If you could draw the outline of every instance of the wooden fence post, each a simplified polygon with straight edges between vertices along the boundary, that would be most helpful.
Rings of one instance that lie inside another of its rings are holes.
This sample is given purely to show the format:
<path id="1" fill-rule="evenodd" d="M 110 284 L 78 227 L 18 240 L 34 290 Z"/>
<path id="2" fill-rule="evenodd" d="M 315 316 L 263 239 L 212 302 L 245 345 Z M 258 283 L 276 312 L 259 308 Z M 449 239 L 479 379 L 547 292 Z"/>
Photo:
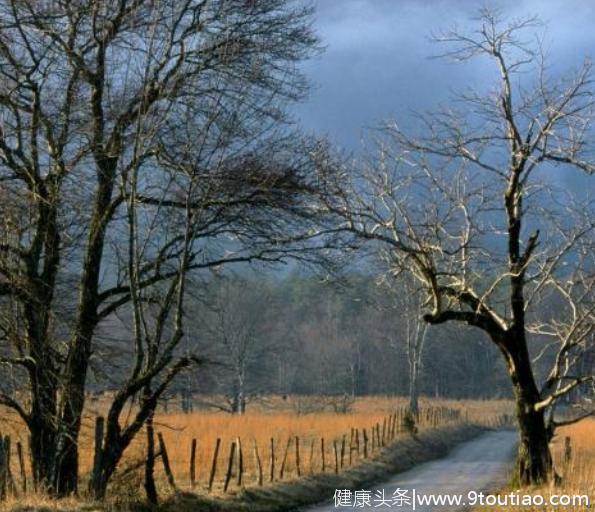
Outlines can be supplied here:
<path id="1" fill-rule="evenodd" d="M 357 456 L 359 457 L 360 453 L 360 444 L 359 433 L 359 429 L 356 428 L 355 435 L 355 440 Z"/>
<path id="2" fill-rule="evenodd" d="M 275 459 L 274 443 L 274 439 L 272 437 L 270 440 L 270 482 L 274 482 Z"/>
<path id="3" fill-rule="evenodd" d="M 263 486 L 263 470 L 260 457 L 259 455 L 257 442 L 255 438 L 253 444 L 254 451 L 254 455 L 256 464 L 257 474 L 257 481 L 259 486 Z"/>
<path id="4" fill-rule="evenodd" d="M 291 442 L 291 437 L 288 437 L 288 438 L 282 461 L 282 462 L 279 475 L 280 480 L 284 479 L 283 478 L 286 464 L 289 450 Z"/>
<path id="5" fill-rule="evenodd" d="M 224 485 L 224 492 L 226 492 L 232 475 L 233 463 L 235 456 L 236 443 L 232 442 L 230 450 L 230 452 L 226 474 Z"/>
<path id="6" fill-rule="evenodd" d="M 368 437 L 366 429 L 364 428 L 362 432 L 363 432 L 363 445 L 364 443 L 363 450 L 363 455 L 365 459 L 368 457 Z"/>
<path id="7" fill-rule="evenodd" d="M 19 464 L 21 480 L 21 485 L 23 493 L 27 493 L 27 480 L 26 471 L 22 446 L 21 442 L 17 442 L 16 446 L 17 450 L 17 456 Z"/>
<path id="8" fill-rule="evenodd" d="M 174 477 L 171 467 L 165 443 L 162 434 L 159 432 L 157 433 L 159 446 L 161 453 L 161 459 L 168 482 L 172 489 L 176 489 Z"/>
<path id="9" fill-rule="evenodd" d="M 325 472 L 326 468 L 325 459 L 325 445 L 324 438 L 321 438 L 321 456 L 322 472 Z"/>
<path id="10" fill-rule="evenodd" d="M 314 437 L 311 441 L 310 448 L 310 474 L 314 474 L 314 448 L 315 442 Z"/>
<path id="11" fill-rule="evenodd" d="M 340 465 L 341 468 L 343 468 L 344 464 L 344 460 L 346 445 L 346 437 L 344 434 L 342 437 L 341 446 Z"/>
<path id="12" fill-rule="evenodd" d="M 190 465 L 190 476 L 191 488 L 195 488 L 196 484 L 196 461 L 197 441 L 194 437 L 191 442 Z"/>
<path id="13" fill-rule="evenodd" d="M 221 442 L 221 438 L 217 438 L 215 449 L 212 462 L 210 475 L 209 477 L 209 481 L 208 490 L 211 491 L 216 473 L 218 456 L 219 451 Z"/>
<path id="14" fill-rule="evenodd" d="M 333 440 L 334 453 L 335 461 L 335 472 L 337 475 L 339 471 L 339 467 L 338 452 L 336 440 Z"/>
<path id="15" fill-rule="evenodd" d="M 381 445 L 381 446 L 385 446 L 385 442 L 386 430 L 387 423 L 386 416 L 383 420 L 382 428 Z"/>
<path id="16" fill-rule="evenodd" d="M 100 482 L 100 474 L 102 466 L 103 447 L 104 427 L 105 424 L 103 416 L 98 416 L 95 421 L 94 444 L 94 453 L 92 474 L 91 481 L 91 485 L 94 491 L 98 491 Z"/>
<path id="17" fill-rule="evenodd" d="M 297 435 L 295 438 L 295 445 L 296 465 L 296 472 L 298 477 L 302 476 L 301 475 L 300 460 L 300 453 L 299 446 L 300 448 L 299 438 Z"/>
<path id="18" fill-rule="evenodd" d="M 242 449 L 241 440 L 239 436 L 237 439 L 237 445 L 238 467 L 238 474 L 237 485 L 240 486 L 242 485 L 242 481 L 244 469 L 243 451 Z"/>
<path id="19" fill-rule="evenodd" d="M 572 458 L 572 453 L 571 438 L 568 436 L 565 437 L 564 452 L 564 464 L 568 466 Z"/>
<path id="20" fill-rule="evenodd" d="M 7 476 L 6 459 L 5 452 L 4 439 L 0 433 L 0 500 L 6 499 L 7 495 Z"/>

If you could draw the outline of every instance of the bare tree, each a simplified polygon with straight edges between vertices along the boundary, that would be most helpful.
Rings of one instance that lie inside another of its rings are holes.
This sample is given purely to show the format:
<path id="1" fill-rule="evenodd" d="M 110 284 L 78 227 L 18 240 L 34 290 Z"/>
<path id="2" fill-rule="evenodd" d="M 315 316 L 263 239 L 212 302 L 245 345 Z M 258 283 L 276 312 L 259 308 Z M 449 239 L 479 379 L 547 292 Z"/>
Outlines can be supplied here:
<path id="1" fill-rule="evenodd" d="M 404 319 L 403 323 L 405 339 L 407 359 L 409 368 L 409 412 L 412 418 L 417 418 L 419 411 L 419 381 L 423 350 L 427 332 L 429 325 L 422 320 L 421 314 L 423 307 L 419 291 L 415 289 L 414 284 L 401 279 L 400 285 L 402 312 Z"/>
<path id="2" fill-rule="evenodd" d="M 177 366 L 166 354 L 182 335 L 180 326 L 158 336 L 148 336 L 151 329 L 160 330 L 161 317 L 180 317 L 185 272 L 232 262 L 283 258 L 283 250 L 267 252 L 267 242 L 291 231 L 292 222 L 282 215 L 269 231 L 270 211 L 283 204 L 286 212 L 299 210 L 298 198 L 306 189 L 307 169 L 292 155 L 292 137 L 283 137 L 278 127 L 284 120 L 284 102 L 301 98 L 307 87 L 294 64 L 311 52 L 317 42 L 308 25 L 311 10 L 286 0 L 162 1 L 49 2 L 5 0 L 0 2 L 0 110 L 0 190 L 7 203 L 22 212 L 19 223 L 3 223 L 0 239 L 0 293 L 15 321 L 3 343 L 2 365 L 19 374 L 20 394 L 1 393 L 0 403 L 15 410 L 30 430 L 34 478 L 53 493 L 63 495 L 77 490 L 78 468 L 77 442 L 85 399 L 85 387 L 98 324 L 132 301 L 136 365 L 109 412 L 117 417 L 123 402 L 168 368 L 175 373 Z M 147 328 L 139 329 L 140 305 L 151 299 L 154 288 L 158 312 Z M 151 405 L 161 388 L 156 387 L 143 396 Z M 155 234 L 149 237 L 135 235 L 130 226 Z M 152 358 L 156 343 L 165 352 Z M 184 221 L 170 210 L 186 212 Z M 128 437 L 135 429 L 117 435 Z M 241 244 L 250 240 L 250 251 Z M 264 163 L 273 154 L 273 163 Z"/>
<path id="3" fill-rule="evenodd" d="M 203 327 L 202 339 L 197 341 L 202 353 L 215 363 L 216 394 L 223 394 L 224 403 L 213 403 L 209 404 L 227 412 L 241 415 L 245 413 L 248 403 L 258 396 L 258 376 L 267 371 L 267 363 L 277 350 L 271 338 L 267 334 L 267 327 L 272 311 L 271 299 L 264 284 L 245 278 L 229 276 L 220 276 L 212 284 L 212 292 L 207 295 L 208 304 Z"/>
<path id="4" fill-rule="evenodd" d="M 392 313 L 391 318 L 394 323 L 391 330 L 393 334 L 389 336 L 389 346 L 396 351 L 398 357 L 406 356 L 408 370 L 409 412 L 414 422 L 419 412 L 420 373 L 425 342 L 429 324 L 423 320 L 422 316 L 424 309 L 424 295 L 415 282 L 411 277 L 397 270 L 396 274 L 390 271 L 394 269 L 392 251 L 379 250 L 379 259 L 384 262 L 381 264 L 384 269 L 388 269 L 388 273 L 381 275 L 378 288 L 387 294 L 388 304 L 383 307 Z"/>
<path id="5" fill-rule="evenodd" d="M 534 363 L 548 356 L 552 364 L 539 392 L 544 398 L 536 407 L 546 411 L 546 422 L 550 436 L 554 435 L 556 427 L 572 424 L 595 414 L 593 399 L 595 395 L 595 380 L 587 377 L 595 375 L 595 363 L 592 358 L 595 350 L 595 282 L 594 237 L 577 236 L 576 231 L 557 226 L 560 239 L 566 242 L 554 258 L 540 262 L 539 271 L 541 278 L 531 290 L 530 300 L 550 306 L 549 315 L 536 314 L 528 322 L 528 331 L 544 340 L 538 354 L 533 358 Z M 588 210 L 572 215 L 568 212 L 569 220 L 577 226 L 588 226 L 593 220 L 585 218 L 592 214 Z M 573 266 L 559 277 L 552 271 L 553 266 L 568 264 L 566 252 L 572 249 Z M 571 414 L 562 414 L 560 419 L 556 417 L 556 407 L 563 398 L 572 404 Z"/>
<path id="6" fill-rule="evenodd" d="M 594 103 L 589 62 L 574 75 L 558 79 L 549 76 L 538 47 L 532 48 L 523 42 L 523 33 L 540 25 L 534 17 L 503 22 L 496 12 L 481 10 L 477 30 L 468 34 L 452 31 L 437 37 L 438 42 L 450 46 L 445 55 L 459 61 L 482 57 L 494 63 L 497 72 L 496 87 L 485 95 L 471 91 L 457 98 L 462 111 L 447 110 L 420 117 L 424 131 L 420 136 L 409 135 L 393 122 L 378 136 L 379 154 L 357 173 L 345 171 L 343 179 L 327 184 L 335 190 L 335 200 L 326 202 L 325 209 L 340 217 L 344 231 L 352 234 L 351 245 L 363 244 L 391 253 L 390 266 L 394 272 L 408 271 L 425 290 L 428 312 L 422 316 L 429 325 L 460 321 L 483 330 L 502 353 L 511 379 L 520 433 L 517 472 L 522 485 L 546 481 L 552 473 L 552 460 L 548 444 L 550 438 L 545 413 L 568 392 L 594 381 L 593 369 L 578 375 L 578 363 L 565 372 L 565 361 L 580 360 L 580 348 L 591 342 L 592 319 L 582 313 L 575 320 L 571 309 L 586 302 L 584 281 L 572 279 L 573 268 L 587 273 L 593 267 L 578 256 L 586 245 L 592 245 L 594 230 L 593 202 L 573 200 L 555 190 L 555 168 L 575 168 L 590 174 L 595 168 L 589 142 Z M 541 390 L 528 352 L 533 320 L 537 319 L 537 294 L 548 283 L 569 301 L 570 317 L 558 320 L 556 331 L 549 331 L 559 339 L 557 363 Z M 571 214 L 580 211 L 588 213 L 574 217 L 568 222 Z"/>

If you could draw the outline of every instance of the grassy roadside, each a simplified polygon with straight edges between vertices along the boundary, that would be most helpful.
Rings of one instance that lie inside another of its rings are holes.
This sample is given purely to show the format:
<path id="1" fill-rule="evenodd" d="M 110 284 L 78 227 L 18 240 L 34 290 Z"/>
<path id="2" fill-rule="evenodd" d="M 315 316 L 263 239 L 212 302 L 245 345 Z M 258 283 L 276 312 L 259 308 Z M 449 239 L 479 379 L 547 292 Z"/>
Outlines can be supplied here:
<path id="1" fill-rule="evenodd" d="M 488 505 L 474 508 L 472 512 L 492 512 L 496 509 L 500 512 L 519 512 L 523 511 L 540 512 L 575 512 L 591 510 L 595 507 L 595 419 L 583 421 L 577 424 L 560 429 L 553 442 L 552 449 L 556 471 L 562 478 L 562 483 L 556 486 L 550 485 L 535 487 L 520 491 L 520 495 L 527 495 L 536 496 L 538 500 L 542 497 L 544 501 L 543 505 L 516 506 Z M 570 462 L 565 461 L 565 437 L 570 438 L 572 448 Z M 576 497 L 576 502 L 572 503 L 573 496 L 585 496 L 589 496 L 590 504 L 589 508 L 583 504 Z M 570 502 L 566 504 L 555 505 L 550 503 L 552 496 L 559 502 L 563 496 L 569 496 Z M 517 493 L 512 487 L 501 491 L 502 496 L 510 492 Z"/>
<path id="2" fill-rule="evenodd" d="M 452 425 L 422 432 L 416 438 L 402 437 L 382 450 L 376 456 L 339 473 L 323 473 L 261 487 L 245 489 L 236 494 L 223 497 L 212 497 L 185 492 L 180 492 L 165 502 L 157 510 L 165 512 L 188 512 L 192 511 L 219 512 L 243 511 L 258 512 L 279 512 L 292 510 L 298 507 L 319 502 L 325 497 L 331 499 L 336 488 L 353 488 L 367 485 L 384 480 L 395 473 L 407 470 L 417 464 L 445 456 L 453 447 L 486 431 L 485 427 L 465 425 Z M 0 510 L 10 510 L 14 512 L 41 512 L 58 511 L 62 512 L 103 511 L 141 511 L 152 510 L 145 505 L 134 503 L 109 503 L 98 505 L 66 500 L 55 502 L 32 497 L 19 502 L 5 503 Z"/>
<path id="3" fill-rule="evenodd" d="M 279 512 L 293 510 L 299 507 L 320 502 L 322 496 L 331 499 L 336 488 L 349 488 L 364 487 L 383 480 L 396 473 L 404 471 L 420 463 L 445 456 L 453 447 L 486 431 L 484 427 L 459 425 L 439 428 L 432 431 L 423 432 L 415 438 L 403 438 L 387 447 L 374 458 L 357 465 L 338 474 L 330 473 L 319 474 L 285 483 L 277 483 L 268 487 L 247 489 L 233 497 L 214 500 L 210 500 L 190 494 L 179 494 L 163 506 L 163 511 L 182 512 L 200 510 L 219 511 Z"/>

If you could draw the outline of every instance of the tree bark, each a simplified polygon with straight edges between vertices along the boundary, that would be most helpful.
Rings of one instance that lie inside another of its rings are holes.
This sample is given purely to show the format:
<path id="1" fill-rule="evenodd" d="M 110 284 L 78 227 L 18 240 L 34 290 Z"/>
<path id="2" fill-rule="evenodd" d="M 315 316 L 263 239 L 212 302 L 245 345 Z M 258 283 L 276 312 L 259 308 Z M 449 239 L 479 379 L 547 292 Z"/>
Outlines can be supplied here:
<path id="1" fill-rule="evenodd" d="M 152 410 L 146 421 L 147 451 L 147 457 L 145 465 L 145 475 L 144 484 L 146 495 L 148 502 L 154 505 L 158 505 L 158 495 L 156 487 L 154 475 L 155 457 L 154 426 L 153 428 L 153 414 Z"/>
<path id="2" fill-rule="evenodd" d="M 418 385 L 418 367 L 417 362 L 411 362 L 410 370 L 409 393 L 409 411 L 413 418 L 417 417 L 419 411 L 418 398 L 419 394 Z"/>
<path id="3" fill-rule="evenodd" d="M 37 381 L 36 390 L 32 395 L 32 407 L 28 426 L 30 435 L 31 460 L 34 486 L 37 488 L 51 490 L 52 484 L 52 472 L 55 465 L 55 444 L 57 433 L 55 423 L 56 402 L 54 393 L 54 389 L 42 387 L 41 381 Z"/>
<path id="4" fill-rule="evenodd" d="M 543 411 L 536 411 L 535 406 L 540 400 L 540 395 L 534 378 L 525 336 L 521 334 L 506 340 L 504 351 L 511 379 L 516 406 L 516 413 L 519 430 L 519 445 L 517 459 L 517 476 L 520 485 L 538 485 L 549 481 L 552 475 L 553 467 L 546 425 Z"/>

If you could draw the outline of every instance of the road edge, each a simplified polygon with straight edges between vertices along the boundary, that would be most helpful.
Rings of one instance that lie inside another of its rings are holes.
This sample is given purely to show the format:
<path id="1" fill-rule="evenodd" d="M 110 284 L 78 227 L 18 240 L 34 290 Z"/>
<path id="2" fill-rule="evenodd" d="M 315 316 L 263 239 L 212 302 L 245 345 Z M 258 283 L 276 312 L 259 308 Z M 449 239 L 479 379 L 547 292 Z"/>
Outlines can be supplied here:
<path id="1" fill-rule="evenodd" d="M 468 441 L 492 429 L 474 425 L 457 425 L 442 427 L 421 433 L 414 437 L 400 438 L 373 458 L 337 474 L 333 473 L 322 473 L 286 482 L 279 482 L 269 486 L 246 489 L 237 495 L 223 499 L 212 499 L 191 493 L 180 493 L 163 505 L 161 509 L 173 512 L 195 511 L 218 512 L 244 511 L 248 512 L 288 512 L 333 499 L 335 489 L 346 489 L 365 488 L 422 463 L 444 457 L 454 448 L 463 442 Z"/>

